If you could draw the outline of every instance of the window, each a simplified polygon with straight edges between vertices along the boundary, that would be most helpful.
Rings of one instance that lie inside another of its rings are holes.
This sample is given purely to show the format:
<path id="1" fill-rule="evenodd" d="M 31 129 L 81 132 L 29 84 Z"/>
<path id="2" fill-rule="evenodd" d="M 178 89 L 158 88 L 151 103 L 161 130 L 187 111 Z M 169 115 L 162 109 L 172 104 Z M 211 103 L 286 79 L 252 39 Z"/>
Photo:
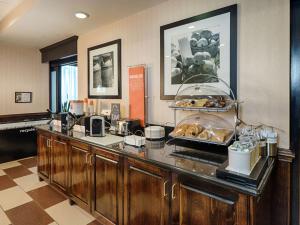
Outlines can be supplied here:
<path id="1" fill-rule="evenodd" d="M 69 101 L 70 100 L 77 100 L 78 98 L 78 76 L 77 65 L 63 65 L 61 68 L 61 102 L 64 103 Z"/>
<path id="2" fill-rule="evenodd" d="M 69 58 L 63 59 L 51 62 L 50 63 L 50 110 L 54 112 L 60 112 L 64 111 L 63 107 L 65 103 L 67 103 L 71 100 L 78 100 L 78 76 L 77 61 L 77 57 L 71 57 Z"/>

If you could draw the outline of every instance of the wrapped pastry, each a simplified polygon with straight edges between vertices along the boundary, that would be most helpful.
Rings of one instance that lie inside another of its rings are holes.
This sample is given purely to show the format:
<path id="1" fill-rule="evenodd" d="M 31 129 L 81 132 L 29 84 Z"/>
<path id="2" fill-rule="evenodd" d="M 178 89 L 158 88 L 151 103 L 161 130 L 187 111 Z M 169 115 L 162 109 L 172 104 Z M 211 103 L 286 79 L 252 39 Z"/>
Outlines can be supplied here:
<path id="1" fill-rule="evenodd" d="M 203 129 L 200 125 L 194 124 L 191 125 L 186 129 L 185 136 L 192 137 L 196 137 Z"/>
<path id="2" fill-rule="evenodd" d="M 194 108 L 195 107 L 204 107 L 204 106 L 208 100 L 209 99 L 198 99 L 200 100 L 195 100 Z"/>
<path id="3" fill-rule="evenodd" d="M 215 106 L 215 102 L 211 99 L 209 99 L 209 101 L 208 99 L 204 105 L 204 107 L 206 107 L 210 108 Z"/>
<path id="4" fill-rule="evenodd" d="M 181 107 L 185 106 L 185 102 L 183 101 L 177 101 L 176 104 L 176 106 Z"/>
<path id="5" fill-rule="evenodd" d="M 226 101 L 224 97 L 222 96 L 217 96 L 216 99 L 216 104 L 215 102 L 216 107 L 222 108 L 226 106 Z"/>
<path id="6" fill-rule="evenodd" d="M 192 107 L 193 106 L 193 102 L 192 101 L 182 100 L 181 101 L 177 101 L 176 104 L 177 107 Z"/>
<path id="7" fill-rule="evenodd" d="M 189 125 L 187 124 L 183 124 L 176 126 L 173 132 L 172 132 L 174 136 L 184 136 L 187 129 L 188 129 Z"/>
<path id="8" fill-rule="evenodd" d="M 212 128 L 211 131 L 211 135 L 210 140 L 216 142 L 225 142 L 228 136 L 230 135 L 231 131 L 226 129 L 218 129 Z"/>
<path id="9" fill-rule="evenodd" d="M 198 136 L 199 139 L 202 140 L 208 140 L 210 137 L 210 132 L 206 129 L 202 131 Z"/>
<path id="10" fill-rule="evenodd" d="M 226 99 L 222 96 L 215 96 L 209 99 L 205 102 L 204 107 L 205 107 L 212 108 L 210 107 L 222 108 L 226 106 Z"/>

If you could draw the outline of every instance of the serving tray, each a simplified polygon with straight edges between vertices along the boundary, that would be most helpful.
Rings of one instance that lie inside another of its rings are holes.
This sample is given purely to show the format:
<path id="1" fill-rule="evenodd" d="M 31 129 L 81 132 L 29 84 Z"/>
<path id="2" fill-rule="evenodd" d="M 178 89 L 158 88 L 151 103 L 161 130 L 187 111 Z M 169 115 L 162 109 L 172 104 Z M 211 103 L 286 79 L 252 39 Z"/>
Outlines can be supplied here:
<path id="1" fill-rule="evenodd" d="M 171 134 L 173 133 L 171 133 L 168 135 L 174 139 L 185 140 L 197 142 L 202 143 L 218 145 L 228 146 L 231 142 L 235 136 L 235 132 L 233 130 L 232 133 L 230 136 L 229 135 L 226 141 L 224 142 L 218 142 L 207 140 L 202 140 L 198 138 L 183 136 L 175 136 Z"/>
<path id="2" fill-rule="evenodd" d="M 258 162 L 250 174 L 251 175 L 247 175 L 231 171 L 226 169 L 228 165 L 228 161 L 227 161 L 219 167 L 217 168 L 216 172 L 216 176 L 221 179 L 227 180 L 227 181 L 251 187 L 257 188 L 259 185 L 261 181 L 268 166 L 268 162 L 269 158 L 267 157 L 262 157 Z"/>
<path id="3" fill-rule="evenodd" d="M 235 104 L 236 103 L 232 101 L 227 105 L 226 106 L 221 108 L 213 107 L 191 107 L 179 106 L 175 106 L 177 105 L 173 103 L 168 107 L 175 110 L 192 111 L 212 112 L 227 112 L 231 110 L 234 106 Z"/>

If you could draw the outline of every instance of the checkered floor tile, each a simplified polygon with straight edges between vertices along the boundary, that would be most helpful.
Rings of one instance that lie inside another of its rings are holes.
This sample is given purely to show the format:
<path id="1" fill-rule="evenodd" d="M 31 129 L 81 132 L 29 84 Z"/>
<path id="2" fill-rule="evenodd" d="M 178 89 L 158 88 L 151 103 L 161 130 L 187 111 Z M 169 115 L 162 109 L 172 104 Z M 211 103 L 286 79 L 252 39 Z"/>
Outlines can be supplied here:
<path id="1" fill-rule="evenodd" d="M 16 161 L 0 164 L 0 225 L 101 225 L 90 215 L 76 205 L 69 205 L 68 201 L 65 196 L 64 196 L 52 188 L 43 181 L 39 181 L 37 174 L 36 163 L 36 157 L 32 157 Z"/>

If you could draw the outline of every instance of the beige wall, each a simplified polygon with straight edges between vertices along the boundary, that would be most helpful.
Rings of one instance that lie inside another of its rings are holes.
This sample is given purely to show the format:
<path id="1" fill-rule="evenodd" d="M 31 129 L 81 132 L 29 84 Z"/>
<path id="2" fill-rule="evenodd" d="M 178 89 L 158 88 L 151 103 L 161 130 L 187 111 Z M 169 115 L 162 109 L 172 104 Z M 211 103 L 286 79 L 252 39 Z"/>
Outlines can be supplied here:
<path id="1" fill-rule="evenodd" d="M 38 49 L 30 49 L 21 47 L 5 45 L 1 44 L 0 47 L 0 115 L 43 112 L 49 107 L 49 68 L 48 64 L 41 64 L 41 56 Z M 33 102 L 29 104 L 15 104 L 15 91 L 28 91 L 33 92 Z"/>
<path id="2" fill-rule="evenodd" d="M 159 5 L 109 25 L 102 27 L 80 36 L 78 46 L 79 85 L 79 98 L 87 97 L 87 48 L 96 45 L 119 38 L 122 38 L 122 66 L 123 102 L 126 107 L 128 100 L 128 74 L 127 69 L 128 65 L 145 64 L 149 67 L 150 122 L 155 123 L 173 122 L 173 115 L 166 101 L 160 101 L 160 37 L 159 28 L 163 25 L 229 5 L 237 3 L 238 7 L 238 96 L 243 103 L 241 116 L 244 121 L 255 124 L 264 123 L 280 128 L 280 147 L 289 148 L 289 0 L 174 0 L 170 0 Z"/>

